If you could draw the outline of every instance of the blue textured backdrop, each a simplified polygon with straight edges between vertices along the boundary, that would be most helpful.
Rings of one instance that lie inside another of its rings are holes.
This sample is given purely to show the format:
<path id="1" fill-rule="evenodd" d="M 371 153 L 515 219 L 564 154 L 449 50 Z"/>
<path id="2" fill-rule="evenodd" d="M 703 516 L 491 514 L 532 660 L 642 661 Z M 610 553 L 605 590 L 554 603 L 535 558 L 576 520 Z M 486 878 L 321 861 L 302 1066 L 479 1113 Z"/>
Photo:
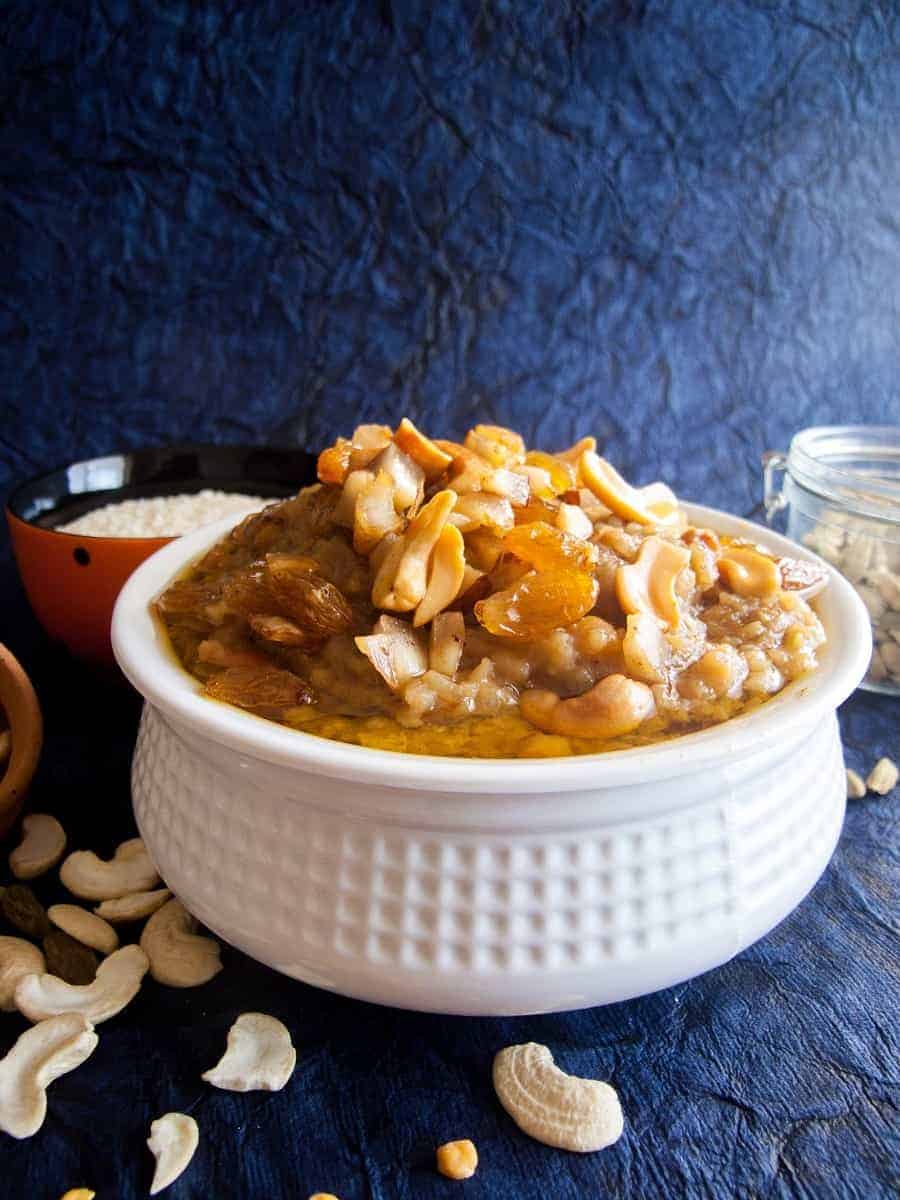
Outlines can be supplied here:
<path id="1" fill-rule="evenodd" d="M 0 493 L 15 479 L 92 452 L 181 439 L 296 441 L 314 447 L 361 420 L 412 416 L 459 434 L 477 417 L 511 423 L 546 445 L 594 431 L 614 460 L 640 482 L 663 475 L 685 495 L 749 513 L 759 502 L 758 457 L 807 423 L 900 419 L 900 13 L 891 0 L 732 0 L 725 2 L 318 4 L 34 0 L 0 8 L 0 226 L 4 258 L 0 321 Z M 150 1174 L 142 1144 L 151 1118 L 172 1107 L 197 1113 L 203 1148 L 172 1197 L 295 1198 L 323 1187 L 348 1200 L 449 1196 L 430 1164 L 434 1143 L 471 1135 L 484 1161 L 466 1195 L 498 1197 L 883 1197 L 899 1186 L 897 799 L 857 804 L 832 867 L 799 912 L 757 946 L 709 976 L 642 1001 L 572 1016 L 495 1022 L 416 1017 L 329 998 L 229 954 L 227 972 L 200 994 L 150 988 L 105 1031 L 93 1060 L 53 1087 L 48 1124 L 33 1142 L 0 1141 L 0 1191 L 50 1199 L 79 1181 L 125 1200 L 145 1194 Z M 48 743 L 34 802 L 61 812 L 78 844 L 109 845 L 128 831 L 127 771 L 135 714 L 49 650 L 28 614 L 0 539 L 0 632 L 36 675 L 48 716 Z M 548 1151 L 520 1136 L 491 1097 L 489 1059 L 501 1044 L 529 1038 L 549 1042 L 566 1068 L 613 1079 L 627 1111 L 627 1135 L 613 1151 L 583 1158 Z M 276 1011 L 292 1026 L 301 1062 L 287 1091 L 276 1097 L 215 1095 L 198 1083 L 239 1009 Z M 857 696 L 841 716 L 852 765 L 897 748 L 897 706 Z M 18 1017 L 2 1018 L 0 1052 L 18 1035 Z"/>

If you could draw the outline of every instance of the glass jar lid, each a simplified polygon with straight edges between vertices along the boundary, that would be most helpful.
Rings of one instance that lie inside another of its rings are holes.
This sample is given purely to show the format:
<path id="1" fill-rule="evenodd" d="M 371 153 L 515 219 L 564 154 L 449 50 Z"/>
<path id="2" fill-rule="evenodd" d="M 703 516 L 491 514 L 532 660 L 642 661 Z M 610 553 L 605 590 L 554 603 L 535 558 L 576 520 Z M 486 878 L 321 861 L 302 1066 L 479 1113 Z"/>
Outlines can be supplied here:
<path id="1" fill-rule="evenodd" d="M 791 441 L 787 465 L 790 475 L 796 483 L 824 499 L 853 513 L 900 527 L 900 426 L 857 426 L 812 426 L 796 434 Z"/>

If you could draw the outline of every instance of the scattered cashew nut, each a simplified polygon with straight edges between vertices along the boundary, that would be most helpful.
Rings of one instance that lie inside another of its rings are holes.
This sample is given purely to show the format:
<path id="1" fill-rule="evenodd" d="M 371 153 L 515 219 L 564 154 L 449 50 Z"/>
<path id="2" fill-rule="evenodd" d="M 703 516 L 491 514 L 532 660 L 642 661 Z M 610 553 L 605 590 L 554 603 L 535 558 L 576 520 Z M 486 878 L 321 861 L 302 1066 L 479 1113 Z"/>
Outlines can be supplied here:
<path id="1" fill-rule="evenodd" d="M 529 1043 L 507 1047 L 498 1053 L 493 1064 L 493 1082 L 496 1093 L 504 1108 L 523 1132 L 546 1145 L 579 1152 L 591 1152 L 611 1146 L 621 1136 L 624 1125 L 622 1110 L 615 1090 L 604 1082 L 567 1075 L 555 1065 L 551 1052 L 546 1046 Z"/>
<path id="2" fill-rule="evenodd" d="M 104 861 L 91 851 L 77 851 L 67 856 L 60 869 L 60 880 L 70 892 L 82 899 L 101 901 L 118 898 L 152 888 L 159 883 L 159 877 L 141 838 L 133 838 L 121 844 L 110 861 Z"/>
<path id="3" fill-rule="evenodd" d="M 896 763 L 886 757 L 882 757 L 875 763 L 866 780 L 866 786 L 870 791 L 883 796 L 888 794 L 897 784 L 900 773 Z"/>
<path id="4" fill-rule="evenodd" d="M 61 1198 L 61 1200 L 95 1200 L 96 1193 L 92 1189 L 80 1188 L 69 1189 Z"/>
<path id="5" fill-rule="evenodd" d="M 296 1053 L 288 1030 L 278 1019 L 261 1013 L 244 1013 L 237 1018 L 228 1033 L 226 1052 L 217 1065 L 202 1075 L 203 1080 L 221 1089 L 242 1092 L 258 1090 L 279 1091 L 285 1086 L 293 1072 L 296 1062 Z"/>
<path id="6" fill-rule="evenodd" d="M 196 1121 L 186 1114 L 170 1112 L 152 1122 L 147 1145 L 156 1160 L 156 1166 L 149 1195 L 156 1195 L 178 1179 L 188 1166 L 199 1144 L 199 1129 Z"/>
<path id="7" fill-rule="evenodd" d="M 142 919 L 151 915 L 164 905 L 173 895 L 166 887 L 161 889 L 132 893 L 126 896 L 104 901 L 93 910 L 96 915 L 112 924 L 125 923 Z"/>
<path id="8" fill-rule="evenodd" d="M 38 1022 L 59 1014 L 68 1013 L 82 1014 L 94 1024 L 99 1024 L 120 1012 L 136 995 L 149 965 L 147 956 L 138 945 L 130 944 L 114 952 L 102 962 L 92 983 L 85 985 L 71 985 L 50 974 L 29 974 L 20 979 L 15 991 L 15 1003 L 20 1012 L 29 1020 Z"/>
<path id="9" fill-rule="evenodd" d="M 60 822 L 49 814 L 35 813 L 25 816 L 22 823 L 23 835 L 22 841 L 9 855 L 10 870 L 17 879 L 26 880 L 36 878 L 52 868 L 62 857 L 66 844 L 66 834 Z"/>
<path id="10" fill-rule="evenodd" d="M 655 713 L 655 701 L 651 690 L 647 685 L 616 673 L 603 678 L 584 694 L 564 701 L 554 692 L 537 689 L 525 690 L 520 696 L 520 709 L 524 718 L 543 732 L 565 736 L 612 738 L 631 732 Z"/>
<path id="11" fill-rule="evenodd" d="M 111 925 L 100 917 L 78 906 L 69 904 L 55 904 L 46 911 L 50 921 L 59 928 L 81 943 L 94 949 L 106 956 L 112 953 L 119 947 L 119 937 Z"/>
<path id="12" fill-rule="evenodd" d="M 219 945 L 214 939 L 196 934 L 198 923 L 177 899 L 171 899 L 147 921 L 139 943 L 148 958 L 151 976 L 158 982 L 167 986 L 183 988 L 199 986 L 211 980 L 222 968 Z"/>
<path id="13" fill-rule="evenodd" d="M 0 1129 L 18 1139 L 30 1137 L 40 1129 L 46 1114 L 46 1088 L 58 1077 L 74 1069 L 87 1059 L 99 1041 L 90 1021 L 79 1013 L 65 1013 L 41 1022 L 23 1033 L 9 1052 L 0 1062 Z"/>
<path id="14" fill-rule="evenodd" d="M 0 1011 L 9 1012 L 17 1011 L 14 996 L 16 987 L 20 979 L 29 974 L 42 973 L 45 969 L 44 955 L 38 947 L 22 938 L 10 936 L 0 936 Z"/>

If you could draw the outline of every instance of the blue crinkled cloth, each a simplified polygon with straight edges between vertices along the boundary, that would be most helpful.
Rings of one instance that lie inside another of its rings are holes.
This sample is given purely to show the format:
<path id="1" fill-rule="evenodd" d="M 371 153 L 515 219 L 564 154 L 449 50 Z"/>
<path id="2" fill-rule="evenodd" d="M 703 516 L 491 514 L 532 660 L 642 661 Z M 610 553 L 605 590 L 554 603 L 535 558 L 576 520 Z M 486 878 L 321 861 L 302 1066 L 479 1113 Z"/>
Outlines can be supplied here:
<path id="1" fill-rule="evenodd" d="M 315 447 L 362 420 L 412 417 L 457 435 L 478 418 L 515 425 L 539 444 L 561 444 L 591 430 L 623 471 L 640 482 L 663 476 L 684 495 L 747 514 L 759 511 L 759 455 L 808 423 L 900 420 L 900 10 L 888 0 L 758 0 L 643 2 L 220 3 L 28 0 L 0 8 L 0 407 L 0 486 L 62 462 L 123 447 L 180 440 L 277 440 Z M 406 1014 L 333 997 L 283 978 L 227 949 L 225 972 L 198 993 L 146 986 L 129 1010 L 102 1028 L 99 1049 L 83 1067 L 54 1084 L 43 1131 L 21 1144 L 0 1134 L 0 1196 L 53 1200 L 77 1183 L 119 1200 L 147 1195 L 152 1166 L 144 1144 L 152 1118 L 176 1108 L 199 1118 L 202 1146 L 171 1199 L 293 1200 L 323 1189 L 348 1200 L 449 1196 L 595 1198 L 889 1197 L 900 1191 L 898 1128 L 898 795 L 853 804 L 833 863 L 799 910 L 757 945 L 709 975 L 641 1000 L 571 1015 L 485 1021 Z M 60 814 L 75 845 L 108 850 L 131 831 L 127 771 L 138 711 L 50 650 L 26 609 L 4 541 L 0 541 L 0 634 L 33 673 L 46 711 L 48 737 L 32 803 Z M 623 1140 L 599 1156 L 548 1150 L 519 1133 L 492 1096 L 490 1062 L 499 1046 L 531 1039 L 547 1043 L 567 1070 L 613 1081 L 627 1114 Z M 237 1012 L 268 1010 L 290 1025 L 300 1064 L 283 1094 L 231 1095 L 200 1084 Z M 858 693 L 841 712 L 848 763 L 864 772 L 881 753 L 898 754 L 898 704 Z M 464 1186 L 443 1181 L 433 1170 L 433 1146 L 457 1136 L 475 1140 L 482 1167 Z M 12 1044 L 25 1022 L 0 1016 L 0 1053 Z"/>

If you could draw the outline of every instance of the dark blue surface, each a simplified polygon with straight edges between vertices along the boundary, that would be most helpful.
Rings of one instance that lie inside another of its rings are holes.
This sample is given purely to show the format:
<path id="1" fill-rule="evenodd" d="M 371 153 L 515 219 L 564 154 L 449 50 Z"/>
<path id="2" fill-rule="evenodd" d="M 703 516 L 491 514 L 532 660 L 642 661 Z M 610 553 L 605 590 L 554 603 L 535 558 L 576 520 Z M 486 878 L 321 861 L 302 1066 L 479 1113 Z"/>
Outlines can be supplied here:
<path id="1" fill-rule="evenodd" d="M 280 439 L 315 447 L 361 420 L 411 415 L 458 434 L 477 418 L 509 422 L 543 445 L 596 432 L 612 460 L 639 482 L 663 475 L 685 496 L 749 514 L 759 502 L 758 455 L 811 422 L 900 420 L 900 18 L 896 4 L 832 0 L 574 4 L 215 4 L 209 3 L 7 3 L 0 11 L 0 231 L 4 266 L 0 321 L 0 492 L 16 479 L 77 457 L 155 441 Z M 227 970 L 203 991 L 180 993 L 148 985 L 127 1012 L 104 1027 L 93 1059 L 53 1086 L 45 1129 L 29 1143 L 0 1138 L 0 1194 L 52 1200 L 79 1182 L 122 1200 L 147 1194 L 149 1120 L 172 1107 L 194 1112 L 201 1124 L 201 1151 L 171 1197 L 285 1200 L 328 1189 L 345 1200 L 448 1196 L 581 1197 L 888 1197 L 900 1187 L 898 1128 L 898 797 L 855 804 L 829 871 L 790 920 L 723 969 L 650 998 L 569 1016 L 497 1021 L 413 1016 L 330 997 L 226 953 Z M 0 547 L 0 633 L 33 672 L 47 713 L 48 742 L 32 801 L 63 816 L 75 844 L 109 848 L 129 831 L 127 770 L 136 713 L 51 652 L 28 614 L 3 542 Z M 547 1150 L 519 1134 L 492 1097 L 489 1062 L 499 1046 L 525 1038 L 547 1042 L 567 1069 L 613 1080 L 627 1115 L 625 1138 L 603 1155 L 580 1157 Z M 300 1054 L 297 1072 L 282 1095 L 228 1096 L 199 1083 L 237 1012 L 269 1010 L 289 1022 Z M 849 763 L 864 771 L 880 753 L 898 754 L 897 704 L 859 694 L 841 713 Z M 472 1137 L 483 1161 L 473 1182 L 453 1185 L 433 1173 L 432 1147 L 450 1137 Z M 24 1022 L 0 1017 L 0 1052 L 11 1044 Z"/>

